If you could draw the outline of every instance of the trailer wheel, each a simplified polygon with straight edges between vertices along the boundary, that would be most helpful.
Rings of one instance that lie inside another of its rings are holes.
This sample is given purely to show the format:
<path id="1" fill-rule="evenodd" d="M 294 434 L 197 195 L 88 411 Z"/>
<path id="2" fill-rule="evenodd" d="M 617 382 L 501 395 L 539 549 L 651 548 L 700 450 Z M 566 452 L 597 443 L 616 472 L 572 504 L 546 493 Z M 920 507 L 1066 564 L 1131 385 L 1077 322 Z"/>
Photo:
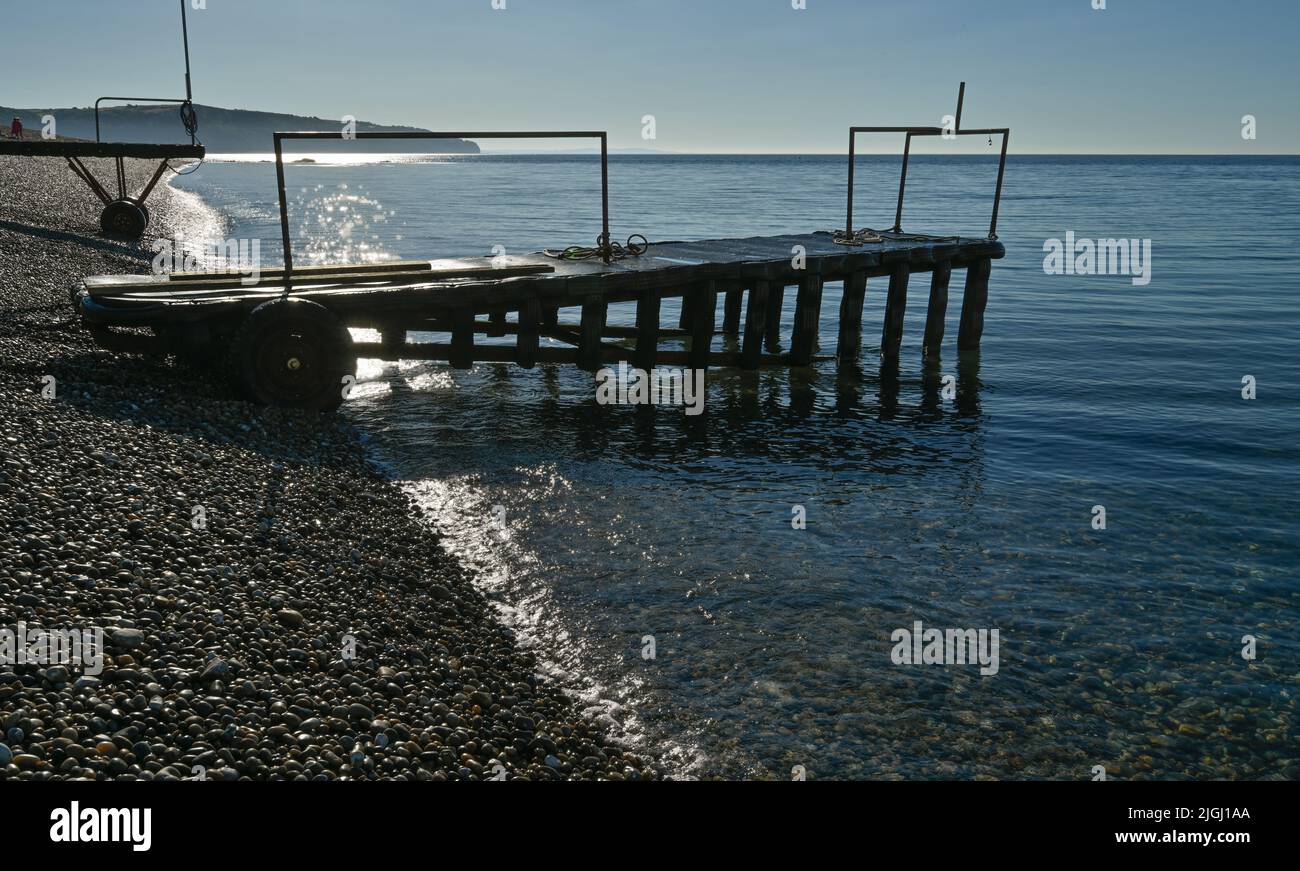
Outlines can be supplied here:
<path id="1" fill-rule="evenodd" d="M 148 222 L 148 217 L 143 207 L 130 200 L 122 199 L 110 202 L 104 209 L 101 215 L 101 228 L 105 234 L 137 238 L 143 235 Z"/>
<path id="2" fill-rule="evenodd" d="M 269 405 L 326 411 L 336 409 L 342 402 L 345 377 L 355 374 L 356 358 L 351 337 L 343 323 L 320 304 L 298 298 L 281 298 L 263 303 L 254 309 L 235 334 L 231 346 L 231 363 L 236 382 L 250 399 Z"/>
<path id="3" fill-rule="evenodd" d="M 146 228 L 150 220 L 150 212 L 147 206 L 144 202 L 131 198 L 130 201 L 136 205 L 143 213 L 145 221 Z"/>

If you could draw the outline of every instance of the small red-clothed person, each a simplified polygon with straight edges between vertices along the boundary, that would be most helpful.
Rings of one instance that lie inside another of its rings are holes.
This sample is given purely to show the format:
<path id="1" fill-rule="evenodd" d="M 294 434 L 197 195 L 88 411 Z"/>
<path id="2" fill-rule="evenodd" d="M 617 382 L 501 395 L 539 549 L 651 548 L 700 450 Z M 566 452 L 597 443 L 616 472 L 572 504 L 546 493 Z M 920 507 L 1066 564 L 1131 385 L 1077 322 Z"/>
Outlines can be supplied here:
<path id="1" fill-rule="evenodd" d="M 11 127 L 11 134 L 14 139 L 21 139 L 22 137 L 23 126 L 20 118 L 16 116 L 13 119 Z"/>

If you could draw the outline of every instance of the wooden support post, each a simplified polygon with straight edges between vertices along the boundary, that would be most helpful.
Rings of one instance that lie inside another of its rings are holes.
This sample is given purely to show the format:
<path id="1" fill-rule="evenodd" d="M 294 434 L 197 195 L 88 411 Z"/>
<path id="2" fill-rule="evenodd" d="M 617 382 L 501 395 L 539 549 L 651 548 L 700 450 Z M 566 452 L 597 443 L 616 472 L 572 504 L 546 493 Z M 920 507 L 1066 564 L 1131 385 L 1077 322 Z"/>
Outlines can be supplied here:
<path id="1" fill-rule="evenodd" d="M 867 274 L 863 271 L 856 271 L 846 278 L 840 307 L 837 352 L 838 364 L 842 367 L 853 363 L 858 357 L 861 344 L 862 318 L 867 286 Z"/>
<path id="2" fill-rule="evenodd" d="M 817 345 L 823 285 L 822 277 L 818 274 L 806 274 L 799 282 L 790 353 L 791 364 L 795 366 L 806 366 L 810 364 Z"/>
<path id="3" fill-rule="evenodd" d="M 489 312 L 489 321 L 491 325 L 491 329 L 485 334 L 490 337 L 496 337 L 505 336 L 503 328 L 506 322 L 506 310 L 501 309 Z"/>
<path id="4" fill-rule="evenodd" d="M 716 321 L 717 292 L 715 281 L 709 281 L 693 289 L 689 295 L 691 320 L 691 345 L 689 355 L 689 369 L 708 370 L 709 354 Z"/>
<path id="5" fill-rule="evenodd" d="M 384 323 L 380 329 L 381 337 L 381 343 L 387 355 L 392 359 L 398 358 L 401 350 L 406 341 L 408 331 L 398 323 Z"/>
<path id="6" fill-rule="evenodd" d="M 774 352 L 779 345 L 785 283 L 779 279 L 769 283 L 768 288 L 767 309 L 765 321 L 766 325 L 766 337 L 769 350 Z"/>
<path id="7" fill-rule="evenodd" d="M 732 285 L 727 290 L 725 295 L 724 318 L 722 332 L 726 335 L 738 335 L 740 330 L 743 296 L 745 289 L 743 285 L 739 286 Z"/>
<path id="8" fill-rule="evenodd" d="M 656 289 L 646 289 L 641 292 L 636 304 L 636 320 L 637 334 L 634 358 L 635 366 L 647 372 L 655 366 L 658 350 L 661 293 Z"/>
<path id="9" fill-rule="evenodd" d="M 769 281 L 759 280 L 750 285 L 748 299 L 741 356 L 741 368 L 749 370 L 757 369 L 762 355 L 768 313 Z"/>
<path id="10" fill-rule="evenodd" d="M 933 268 L 922 352 L 924 359 L 939 360 L 945 328 L 945 319 L 948 300 L 948 291 L 951 273 L 951 261 L 943 260 L 935 263 Z"/>
<path id="11" fill-rule="evenodd" d="M 594 294 L 587 297 L 582 306 L 578 355 L 578 366 L 584 370 L 591 372 L 597 371 L 601 365 L 601 335 L 606 313 L 607 304 L 602 294 Z"/>
<path id="12" fill-rule="evenodd" d="M 556 326 L 558 322 L 558 306 L 553 306 L 547 305 L 542 308 L 542 326 L 552 327 Z"/>
<path id="13" fill-rule="evenodd" d="M 449 360 L 451 367 L 458 369 L 470 369 L 473 365 L 474 337 L 474 313 L 472 309 L 465 307 L 454 310 L 452 314 L 452 336 Z"/>
<path id="14" fill-rule="evenodd" d="M 991 270 L 991 262 L 987 258 L 970 264 L 967 269 L 958 339 L 958 350 L 979 350 L 982 335 L 988 292 L 988 283 Z"/>
<path id="15" fill-rule="evenodd" d="M 690 330 L 692 321 L 690 308 L 693 300 L 688 290 L 682 297 L 680 301 L 681 307 L 679 317 L 678 329 L 688 331 Z"/>
<path id="16" fill-rule="evenodd" d="M 910 274 L 910 266 L 906 261 L 894 264 L 891 273 L 880 350 L 881 356 L 891 359 L 897 357 L 901 344 L 905 316 L 908 282 Z"/>
<path id="17" fill-rule="evenodd" d="M 516 363 L 523 368 L 530 369 L 534 367 L 537 361 L 539 345 L 539 325 L 542 307 L 537 299 L 531 299 L 523 302 L 519 311 L 519 319 L 516 347 Z"/>

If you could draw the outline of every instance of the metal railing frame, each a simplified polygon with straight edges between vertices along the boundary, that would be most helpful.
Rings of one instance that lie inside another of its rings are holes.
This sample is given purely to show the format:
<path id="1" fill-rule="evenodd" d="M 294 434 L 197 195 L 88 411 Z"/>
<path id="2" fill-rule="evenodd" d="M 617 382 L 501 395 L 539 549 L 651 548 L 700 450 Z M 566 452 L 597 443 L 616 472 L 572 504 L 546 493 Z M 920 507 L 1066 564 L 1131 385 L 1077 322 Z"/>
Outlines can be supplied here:
<path id="1" fill-rule="evenodd" d="M 611 260 L 609 213 L 608 159 L 608 139 L 606 131 L 508 131 L 473 132 L 451 131 L 447 132 L 401 131 L 386 132 L 380 131 L 355 132 L 331 131 L 276 131 L 274 135 L 274 146 L 283 248 L 285 291 L 289 292 L 292 284 L 293 268 L 282 145 L 284 140 L 354 139 L 526 139 L 597 138 L 600 142 L 602 205 L 602 230 L 598 243 L 603 261 L 608 264 Z"/>
<path id="2" fill-rule="evenodd" d="M 192 104 L 192 91 L 191 70 L 188 39 L 186 0 L 180 0 L 182 24 L 182 31 L 185 65 L 185 81 L 186 97 L 182 99 L 109 96 L 101 97 L 96 100 L 94 106 L 95 120 L 96 142 L 101 142 L 100 133 L 100 104 L 105 101 L 124 102 L 140 102 L 183 105 Z M 196 134 L 190 132 L 191 145 L 197 145 Z"/>
<path id="3" fill-rule="evenodd" d="M 853 224 L 853 204 L 856 136 L 860 133 L 906 133 L 896 211 L 895 222 L 891 232 L 902 233 L 901 224 L 912 138 L 916 136 L 943 136 L 998 135 L 1002 137 L 997 179 L 988 239 L 997 239 L 996 230 L 1004 179 L 1010 128 L 987 128 L 963 129 L 961 125 L 965 88 L 965 81 L 960 84 L 954 127 L 950 129 L 939 127 L 915 126 L 884 127 L 870 126 L 853 126 L 849 128 L 847 198 L 845 233 L 850 236 L 854 233 Z"/>

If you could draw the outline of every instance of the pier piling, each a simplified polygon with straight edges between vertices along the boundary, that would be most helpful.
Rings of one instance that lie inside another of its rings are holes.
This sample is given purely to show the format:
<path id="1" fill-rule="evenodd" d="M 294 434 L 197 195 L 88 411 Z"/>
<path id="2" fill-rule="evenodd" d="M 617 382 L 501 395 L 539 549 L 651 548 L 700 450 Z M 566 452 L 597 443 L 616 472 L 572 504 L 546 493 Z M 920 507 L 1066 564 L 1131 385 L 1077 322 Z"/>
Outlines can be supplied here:
<path id="1" fill-rule="evenodd" d="M 532 299 L 522 302 L 518 315 L 518 330 L 516 348 L 516 363 L 523 368 L 530 369 L 536 365 L 540 341 L 539 325 L 542 306 L 538 300 Z"/>
<path id="2" fill-rule="evenodd" d="M 907 262 L 901 261 L 893 264 L 889 274 L 889 285 L 880 350 L 881 356 L 892 359 L 897 357 L 900 349 L 904 324 L 910 268 Z"/>
<path id="3" fill-rule="evenodd" d="M 731 284 L 726 291 L 725 296 L 723 330 L 724 335 L 739 335 L 741 322 L 743 296 L 745 289 L 742 285 Z"/>
<path id="4" fill-rule="evenodd" d="M 711 343 L 716 323 L 717 292 L 715 282 L 711 281 L 697 286 L 686 298 L 690 300 L 690 314 L 691 344 L 688 359 L 689 368 L 706 370 L 709 364 Z"/>
<path id="5" fill-rule="evenodd" d="M 578 352 L 578 366 L 585 371 L 594 372 L 601 367 L 602 332 L 606 316 L 607 302 L 602 295 L 592 294 L 582 303 Z"/>
<path id="6" fill-rule="evenodd" d="M 941 345 L 945 330 L 945 320 L 948 298 L 948 290 L 951 273 L 951 262 L 946 259 L 936 261 L 932 274 L 922 352 L 924 358 L 928 360 L 937 360 L 940 354 Z"/>
<path id="7" fill-rule="evenodd" d="M 849 364 L 856 360 L 860 350 L 863 311 L 867 286 L 867 274 L 860 270 L 853 273 L 845 279 L 839 315 L 839 328 L 837 346 L 838 363 L 842 366 Z"/>
<path id="8" fill-rule="evenodd" d="M 768 287 L 767 313 L 765 318 L 766 328 L 766 342 L 768 350 L 774 354 L 778 351 L 780 343 L 780 332 L 784 301 L 785 282 L 779 279 L 771 282 Z"/>
<path id="9" fill-rule="evenodd" d="M 991 271 L 991 263 L 989 259 L 980 259 L 970 264 L 967 268 L 958 338 L 958 351 L 971 351 L 979 348 L 983 330 L 985 309 L 987 304 L 989 278 Z"/>
<path id="10" fill-rule="evenodd" d="M 743 369 L 752 370 L 758 368 L 761 359 L 766 332 L 766 321 L 769 309 L 768 302 L 770 283 L 766 280 L 756 280 L 750 285 L 748 297 L 740 364 Z"/>
<path id="11" fill-rule="evenodd" d="M 472 308 L 461 306 L 452 311 L 452 335 L 449 362 L 452 367 L 458 369 L 470 369 L 473 365 L 474 312 Z"/>
<path id="12" fill-rule="evenodd" d="M 684 331 L 689 331 L 691 323 L 691 312 L 690 307 L 693 301 L 693 298 L 690 293 L 687 293 L 680 298 L 680 310 L 678 322 L 678 329 Z"/>
<path id="13" fill-rule="evenodd" d="M 660 292 L 656 289 L 647 288 L 641 291 L 636 307 L 636 320 L 637 330 L 634 361 L 637 368 L 647 371 L 655 367 L 658 353 L 660 310 Z M 685 298 L 683 298 L 683 311 L 685 311 Z"/>
<path id="14" fill-rule="evenodd" d="M 823 287 L 823 280 L 820 274 L 810 271 L 800 279 L 798 287 L 790 352 L 791 365 L 800 366 L 808 366 L 817 347 Z"/>

